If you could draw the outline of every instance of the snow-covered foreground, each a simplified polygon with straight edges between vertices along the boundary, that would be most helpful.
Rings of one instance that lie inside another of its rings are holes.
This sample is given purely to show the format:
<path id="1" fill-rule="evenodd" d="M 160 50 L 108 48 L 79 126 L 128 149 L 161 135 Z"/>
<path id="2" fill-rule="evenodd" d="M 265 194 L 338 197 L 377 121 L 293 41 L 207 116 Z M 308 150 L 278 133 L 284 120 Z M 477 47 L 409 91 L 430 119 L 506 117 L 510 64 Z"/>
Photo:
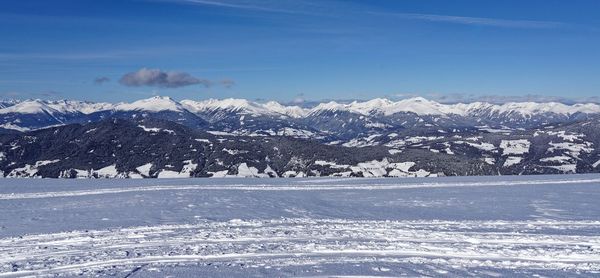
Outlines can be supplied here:
<path id="1" fill-rule="evenodd" d="M 110 180 L 79 181 L 67 180 L 2 180 L 0 190 L 0 277 L 10 277 L 54 275 L 71 276 L 163 277 L 298 276 L 510 276 L 600 276 L 600 179 L 600 175 L 572 175 L 568 176 L 437 178 L 421 179 L 278 179 Z"/>

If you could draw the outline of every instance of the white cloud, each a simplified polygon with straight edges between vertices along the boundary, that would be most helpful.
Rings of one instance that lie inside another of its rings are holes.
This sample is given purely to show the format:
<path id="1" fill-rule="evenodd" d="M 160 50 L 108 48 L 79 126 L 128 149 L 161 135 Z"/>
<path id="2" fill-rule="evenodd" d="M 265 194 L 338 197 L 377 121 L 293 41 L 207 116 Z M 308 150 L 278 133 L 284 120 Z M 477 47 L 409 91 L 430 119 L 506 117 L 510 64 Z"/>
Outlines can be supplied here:
<path id="1" fill-rule="evenodd" d="M 199 84 L 209 87 L 211 83 L 209 80 L 197 78 L 185 72 L 178 72 L 172 71 L 166 72 L 159 69 L 153 69 L 143 68 L 138 71 L 127 73 L 120 79 L 120 83 L 126 86 L 138 87 L 141 86 L 149 86 L 165 88 L 175 88 Z"/>
<path id="2" fill-rule="evenodd" d="M 512 28 L 533 28 L 537 29 L 550 28 L 555 28 L 565 26 L 565 24 L 560 22 L 546 21 L 522 20 L 502 19 L 479 17 L 453 16 L 449 15 L 426 14 L 408 13 L 370 12 L 372 14 L 392 16 L 403 19 L 427 21 L 432 22 L 439 22 L 469 25 L 475 25 L 499 27 Z"/>

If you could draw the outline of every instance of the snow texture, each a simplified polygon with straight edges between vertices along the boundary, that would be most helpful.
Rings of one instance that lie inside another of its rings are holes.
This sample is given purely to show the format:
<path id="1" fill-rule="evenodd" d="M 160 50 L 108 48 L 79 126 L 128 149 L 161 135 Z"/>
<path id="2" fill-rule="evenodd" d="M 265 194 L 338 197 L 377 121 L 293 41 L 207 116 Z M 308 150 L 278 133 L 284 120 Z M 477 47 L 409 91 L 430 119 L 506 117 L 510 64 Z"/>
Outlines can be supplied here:
<path id="1" fill-rule="evenodd" d="M 503 155 L 518 155 L 528 153 L 531 144 L 530 143 L 527 139 L 522 139 L 518 140 L 502 140 L 500 146 L 503 150 Z"/>
<path id="2" fill-rule="evenodd" d="M 596 201 L 600 194 L 600 174 L 560 176 L 469 177 L 426 179 L 369 179 L 317 178 L 288 180 L 268 179 L 102 180 L 0 180 L 0 273 L 0 277 L 49 276 L 69 277 L 76 276 L 159 277 L 338 276 L 436 276 L 453 277 L 528 276 L 564 277 L 581 276 L 593 277 L 600 275 L 600 203 Z M 254 174 L 254 168 L 240 165 L 246 173 Z M 110 175 L 111 168 L 96 171 Z M 374 162 L 364 167 L 372 167 L 383 162 Z M 408 164 L 396 168 L 409 170 Z"/>

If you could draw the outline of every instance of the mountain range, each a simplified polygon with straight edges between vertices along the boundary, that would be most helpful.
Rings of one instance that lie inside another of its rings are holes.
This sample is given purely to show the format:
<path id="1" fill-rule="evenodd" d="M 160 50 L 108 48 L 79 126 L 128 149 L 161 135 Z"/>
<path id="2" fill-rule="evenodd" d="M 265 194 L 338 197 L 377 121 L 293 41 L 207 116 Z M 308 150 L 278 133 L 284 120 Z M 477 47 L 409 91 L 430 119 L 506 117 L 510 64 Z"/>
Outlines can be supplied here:
<path id="1" fill-rule="evenodd" d="M 273 177 L 310 176 L 412 176 L 582 173 L 600 172 L 600 105 L 593 103 L 574 104 L 526 102 L 495 104 L 483 102 L 444 104 L 418 97 L 397 101 L 378 99 L 345 103 L 333 102 L 321 103 L 309 108 L 270 102 L 257 102 L 240 99 L 213 99 L 200 101 L 188 100 L 176 101 L 168 97 L 154 97 L 129 103 L 97 103 L 65 100 L 57 101 L 36 100 L 0 102 L 0 170 L 4 177 L 201 177 L 230 176 Z"/>

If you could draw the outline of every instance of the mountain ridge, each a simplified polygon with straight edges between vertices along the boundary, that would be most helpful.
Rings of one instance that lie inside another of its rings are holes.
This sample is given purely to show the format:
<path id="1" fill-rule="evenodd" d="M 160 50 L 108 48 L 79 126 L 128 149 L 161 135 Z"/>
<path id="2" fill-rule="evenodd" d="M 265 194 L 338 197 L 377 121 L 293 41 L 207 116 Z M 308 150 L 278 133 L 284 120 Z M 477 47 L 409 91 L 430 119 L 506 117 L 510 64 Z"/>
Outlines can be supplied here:
<path id="1" fill-rule="evenodd" d="M 233 113 L 239 115 L 248 115 L 258 117 L 280 117 L 293 119 L 307 119 L 328 113 L 344 112 L 367 117 L 392 117 L 398 114 L 414 114 L 418 116 L 437 116 L 447 118 L 479 118 L 486 120 L 505 122 L 512 119 L 522 121 L 530 121 L 536 117 L 555 118 L 559 117 L 568 118 L 578 115 L 600 114 L 600 105 L 593 103 L 580 103 L 569 105 L 556 102 L 511 102 L 499 105 L 486 102 L 480 102 L 449 104 L 444 104 L 418 97 L 394 101 L 383 98 L 378 98 L 366 101 L 354 101 L 350 103 L 340 103 L 333 101 L 319 104 L 311 108 L 303 108 L 293 105 L 286 105 L 273 101 L 264 103 L 240 99 L 229 98 L 225 99 L 189 100 L 177 101 L 169 97 L 158 96 L 127 103 L 97 103 L 81 101 L 62 100 L 58 101 L 30 100 L 19 102 L 6 102 L 0 110 L 0 126 L 21 131 L 42 128 L 59 124 L 90 121 L 84 116 L 96 113 L 112 114 L 118 112 L 147 112 L 151 113 L 169 111 L 181 113 L 188 112 L 199 116 L 205 120 L 212 121 L 218 120 L 219 116 L 223 117 L 223 113 Z M 43 118 L 44 114 L 50 119 L 45 127 L 38 119 L 37 124 L 26 125 L 17 117 L 27 115 L 38 115 L 38 118 Z"/>
<path id="2" fill-rule="evenodd" d="M 396 177 L 454 175 L 494 175 L 581 173 L 600 172 L 600 112 L 597 104 L 566 105 L 557 103 L 508 103 L 501 106 L 481 102 L 447 105 L 421 98 L 393 101 L 385 99 L 345 103 L 327 102 L 309 109 L 272 102 L 262 103 L 239 99 L 193 101 L 189 100 L 177 101 L 168 97 L 155 97 L 128 103 L 113 104 L 69 101 L 47 101 L 37 100 L 12 104 L 0 110 L 0 172 L 7 177 L 228 177 L 232 176 L 275 177 L 323 176 Z"/>

